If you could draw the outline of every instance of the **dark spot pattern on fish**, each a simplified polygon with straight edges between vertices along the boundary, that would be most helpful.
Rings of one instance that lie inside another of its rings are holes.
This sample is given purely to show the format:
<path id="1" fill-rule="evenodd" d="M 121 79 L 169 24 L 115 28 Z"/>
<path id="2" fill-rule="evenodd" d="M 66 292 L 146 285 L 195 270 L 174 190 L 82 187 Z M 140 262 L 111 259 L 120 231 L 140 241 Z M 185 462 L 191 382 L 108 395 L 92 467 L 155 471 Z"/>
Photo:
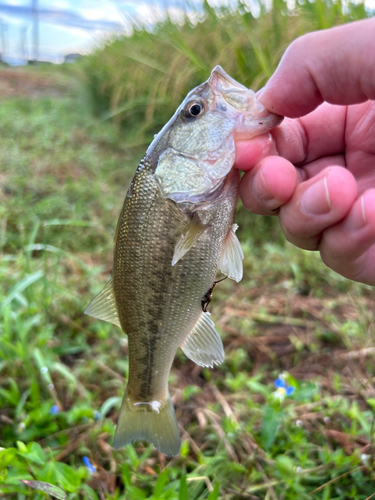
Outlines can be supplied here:
<path id="1" fill-rule="evenodd" d="M 175 245 L 191 219 L 187 211 L 182 212 L 175 203 L 162 197 L 152 172 L 151 163 L 145 158 L 133 180 L 133 196 L 125 200 L 115 251 L 115 262 L 113 280 L 121 325 L 129 337 L 129 381 L 128 392 L 129 396 L 139 401 L 152 401 L 161 392 L 166 390 L 169 371 L 177 348 L 194 326 L 201 312 L 201 301 L 204 294 L 213 282 L 216 272 L 213 262 L 218 259 L 227 228 L 232 222 L 232 208 L 223 228 L 223 217 L 219 214 L 202 212 L 201 216 L 207 219 L 202 222 L 212 222 L 203 238 L 175 266 L 171 265 Z M 234 198 L 231 202 L 223 200 L 223 204 L 235 204 Z M 215 242 L 210 241 L 217 232 Z"/>
<path id="2" fill-rule="evenodd" d="M 149 401 L 152 394 L 151 387 L 151 380 L 153 376 L 154 357 L 156 349 L 156 345 L 160 342 L 162 335 L 164 307 L 162 301 L 156 301 L 152 304 L 148 303 L 149 312 L 151 313 L 148 324 L 148 334 L 143 343 L 145 352 L 144 356 L 139 359 L 140 363 L 144 364 L 144 369 L 139 392 L 139 397 L 144 401 Z M 171 267 L 170 262 L 166 267 L 165 263 L 167 259 L 158 257 L 154 268 L 151 272 L 149 285 L 152 289 L 158 283 L 168 282 L 171 277 L 170 271 Z M 173 242 L 165 241 L 170 247 Z"/>
<path id="3" fill-rule="evenodd" d="M 171 265 L 173 250 L 179 229 L 172 229 L 175 225 L 175 221 L 171 221 L 170 207 L 173 207 L 172 216 L 176 216 L 176 208 L 172 202 L 167 203 L 161 199 L 159 191 L 152 178 L 149 174 L 151 167 L 149 162 L 143 161 L 134 178 L 133 189 L 136 199 L 127 199 L 125 203 L 127 211 L 136 211 L 136 215 L 128 221 L 123 208 L 124 218 L 119 228 L 118 247 L 122 249 L 124 239 L 132 238 L 129 233 L 137 232 L 141 245 L 126 244 L 127 258 L 122 258 L 121 250 L 118 253 L 118 263 L 120 272 L 115 272 L 114 285 L 118 290 L 119 310 L 126 310 L 122 323 L 125 331 L 129 333 L 130 364 L 138 366 L 135 372 L 138 380 L 137 397 L 144 401 L 148 401 L 152 392 L 152 384 L 155 353 L 160 350 L 163 345 L 163 334 L 167 327 L 165 316 L 165 308 L 172 299 L 171 295 L 166 292 L 169 283 L 173 281 L 173 275 L 176 271 Z M 128 302 L 128 289 L 132 289 L 137 296 L 134 309 L 124 308 L 124 300 Z M 141 321 L 144 335 L 133 336 L 131 330 Z M 152 196 L 147 199 L 143 192 L 149 188 L 149 183 L 152 187 Z M 149 247 L 153 247 L 153 255 L 152 262 L 148 261 L 150 252 Z M 184 216 L 179 215 L 181 229 L 185 223 Z M 160 218 L 155 218 L 155 213 L 161 210 Z M 123 277 L 117 279 L 117 275 Z"/>

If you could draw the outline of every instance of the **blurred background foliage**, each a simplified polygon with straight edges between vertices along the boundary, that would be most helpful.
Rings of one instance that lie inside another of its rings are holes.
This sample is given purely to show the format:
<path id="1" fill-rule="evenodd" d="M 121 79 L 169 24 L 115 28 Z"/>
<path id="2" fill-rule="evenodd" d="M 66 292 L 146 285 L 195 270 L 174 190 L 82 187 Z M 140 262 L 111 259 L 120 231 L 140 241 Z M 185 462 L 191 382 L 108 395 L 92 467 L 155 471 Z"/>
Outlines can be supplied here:
<path id="1" fill-rule="evenodd" d="M 324 267 L 317 255 L 294 248 L 283 239 L 275 218 L 254 216 L 239 208 L 240 239 L 244 250 L 244 280 L 239 285 L 227 279 L 216 288 L 211 313 L 225 345 L 226 361 L 214 370 L 200 369 L 178 352 L 169 382 L 183 441 L 181 455 L 170 461 L 142 442 L 115 452 L 111 445 L 128 370 L 126 337 L 114 326 L 83 316 L 83 309 L 107 281 L 112 265 L 111 251 L 114 228 L 130 180 L 154 133 L 158 132 L 190 89 L 205 80 L 216 63 L 240 82 L 257 90 L 268 80 L 289 42 L 303 33 L 366 17 L 374 14 L 358 2 L 304 1 L 293 5 L 277 0 L 270 5 L 259 3 L 255 18 L 245 3 L 213 8 L 206 1 L 201 15 L 187 15 L 178 22 L 169 18 L 147 29 L 135 21 L 132 36 L 115 38 L 73 65 L 0 69 L 0 161 L 0 498 L 22 500 L 26 498 L 99 499 L 241 500 L 370 499 L 374 491 L 373 410 L 375 406 L 374 333 L 374 299 L 371 287 L 347 281 Z"/>

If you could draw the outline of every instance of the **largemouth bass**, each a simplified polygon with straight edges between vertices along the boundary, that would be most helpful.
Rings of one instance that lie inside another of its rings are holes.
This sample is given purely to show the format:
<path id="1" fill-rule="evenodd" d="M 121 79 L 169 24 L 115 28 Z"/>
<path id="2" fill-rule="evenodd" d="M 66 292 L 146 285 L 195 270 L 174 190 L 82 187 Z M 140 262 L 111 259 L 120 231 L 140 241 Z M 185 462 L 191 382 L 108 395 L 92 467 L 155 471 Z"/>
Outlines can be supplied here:
<path id="1" fill-rule="evenodd" d="M 236 137 L 249 138 L 268 132 L 280 122 L 281 118 L 268 112 L 257 100 L 254 93 L 228 76 L 220 66 L 216 66 L 208 80 L 190 92 L 170 120 L 154 139 L 140 163 L 129 188 L 118 223 L 114 243 L 114 261 L 112 277 L 98 296 L 90 303 L 85 312 L 94 317 L 114 323 L 128 335 L 129 361 L 129 378 L 122 404 L 113 446 L 118 448 L 138 439 L 143 439 L 153 443 L 158 450 L 168 456 L 175 456 L 180 450 L 180 435 L 168 389 L 168 377 L 178 346 L 191 359 L 201 366 L 212 366 L 223 362 L 224 354 L 222 342 L 206 309 L 205 297 L 212 288 L 218 270 L 238 282 L 242 279 L 242 250 L 235 233 L 234 216 L 238 198 L 239 172 L 233 168 Z"/>

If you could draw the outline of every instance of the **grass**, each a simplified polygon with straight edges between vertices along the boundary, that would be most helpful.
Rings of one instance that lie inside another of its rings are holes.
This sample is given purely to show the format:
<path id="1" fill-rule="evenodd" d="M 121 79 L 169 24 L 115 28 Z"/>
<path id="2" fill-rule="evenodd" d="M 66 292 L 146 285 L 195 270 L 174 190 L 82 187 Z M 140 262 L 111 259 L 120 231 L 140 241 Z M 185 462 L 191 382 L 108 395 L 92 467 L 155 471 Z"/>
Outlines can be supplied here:
<path id="1" fill-rule="evenodd" d="M 226 361 L 214 370 L 198 368 L 179 351 L 170 376 L 170 389 L 182 435 L 182 453 L 170 461 L 142 443 L 116 451 L 111 446 L 128 369 L 126 337 L 115 326 L 83 316 L 83 309 L 105 283 L 111 271 L 113 233 L 127 187 L 142 154 L 148 135 L 164 116 L 148 121 L 137 107 L 142 96 L 126 97 L 129 108 L 134 110 L 128 128 L 142 120 L 141 133 L 124 133 L 126 111 L 119 121 L 92 116 L 89 97 L 73 71 L 34 68 L 17 71 L 20 82 L 50 78 L 50 96 L 27 91 L 0 103 L 0 280 L 0 499 L 48 498 L 91 499 L 239 500 L 370 499 L 375 491 L 373 429 L 375 401 L 374 336 L 374 295 L 371 287 L 350 282 L 326 269 L 316 254 L 301 251 L 284 242 L 274 219 L 254 216 L 241 209 L 237 215 L 242 228 L 239 236 L 245 253 L 243 281 L 239 285 L 228 280 L 217 286 L 210 309 L 225 346 Z M 293 393 L 286 398 L 273 384 L 280 374 Z M 316 10 L 330 8 L 331 18 L 340 10 L 338 4 L 310 4 Z M 152 35 L 142 31 L 132 43 L 151 44 Z M 105 53 L 97 53 L 97 70 L 105 71 Z M 205 62 L 209 66 L 192 74 L 204 80 L 212 62 Z M 267 47 L 266 39 L 254 37 L 254 46 Z M 284 22 L 284 18 L 273 20 L 271 12 L 264 23 Z M 193 47 L 191 53 L 203 61 L 206 57 Z M 262 70 L 274 67 L 266 55 Z M 133 66 L 140 72 L 145 71 L 138 59 Z M 217 31 L 226 23 L 218 16 Z M 184 81 L 184 74 L 177 74 L 176 83 Z M 171 101 L 184 90 L 182 83 Z M 166 25 L 165 36 L 175 27 Z M 233 26 L 244 20 L 233 17 Z M 1 71 L 0 82 L 8 77 Z"/>

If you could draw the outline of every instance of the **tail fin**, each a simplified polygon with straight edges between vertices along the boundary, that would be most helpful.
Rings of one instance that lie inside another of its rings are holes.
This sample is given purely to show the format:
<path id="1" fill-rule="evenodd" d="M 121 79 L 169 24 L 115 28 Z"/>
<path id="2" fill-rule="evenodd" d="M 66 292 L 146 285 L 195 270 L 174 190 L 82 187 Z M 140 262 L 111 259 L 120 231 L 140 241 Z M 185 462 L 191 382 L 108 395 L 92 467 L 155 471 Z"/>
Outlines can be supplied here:
<path id="1" fill-rule="evenodd" d="M 167 399 L 161 403 L 157 401 L 146 403 L 133 403 L 128 399 L 126 390 L 122 403 L 114 440 L 114 447 L 117 449 L 126 445 L 136 440 L 145 440 L 152 443 L 159 451 L 167 456 L 174 456 L 179 453 L 181 441 L 178 426 L 175 415 L 173 404 L 169 395 Z"/>

